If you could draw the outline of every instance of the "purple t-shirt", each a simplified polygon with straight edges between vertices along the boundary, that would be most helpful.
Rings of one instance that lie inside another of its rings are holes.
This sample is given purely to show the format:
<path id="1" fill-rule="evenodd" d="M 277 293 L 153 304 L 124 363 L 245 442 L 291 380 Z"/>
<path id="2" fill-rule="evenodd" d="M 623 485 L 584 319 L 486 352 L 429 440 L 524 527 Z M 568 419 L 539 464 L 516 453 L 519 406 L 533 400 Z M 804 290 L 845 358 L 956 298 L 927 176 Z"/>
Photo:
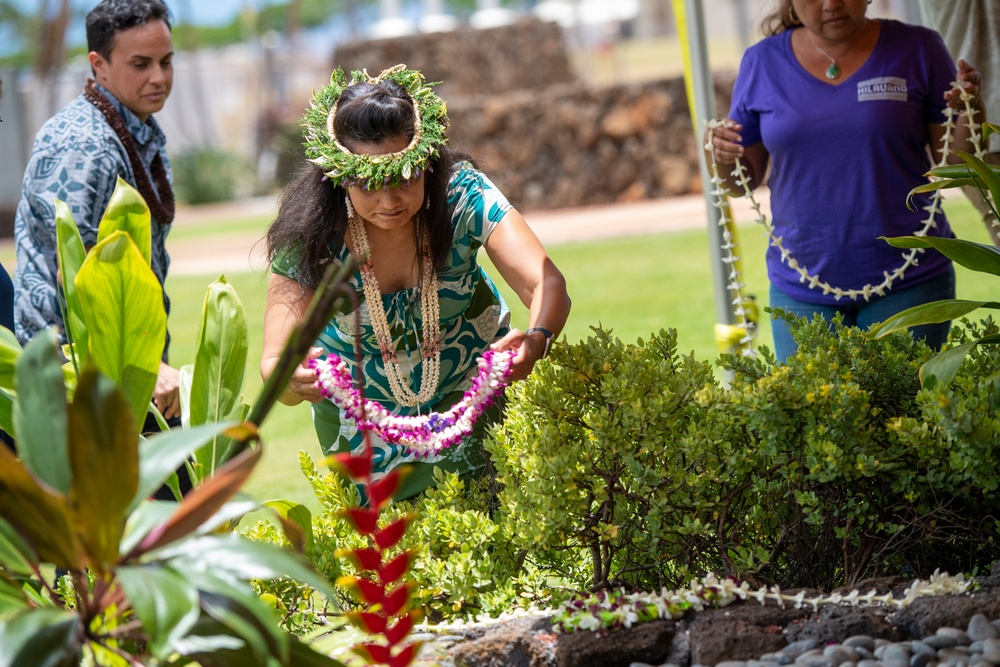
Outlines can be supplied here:
<path id="1" fill-rule="evenodd" d="M 928 215 L 923 209 L 931 196 L 914 197 L 910 211 L 905 200 L 911 189 L 927 181 L 924 175 L 932 166 L 926 148 L 929 141 L 928 124 L 944 121 L 944 93 L 950 88 L 957 69 L 939 34 L 929 29 L 884 19 L 874 51 L 858 71 L 834 86 L 816 79 L 799 64 L 792 51 L 790 30 L 762 40 L 745 52 L 735 85 L 730 116 L 743 125 L 744 146 L 762 141 L 770 155 L 771 210 L 776 233 L 798 264 L 831 285 L 846 290 L 881 284 L 885 274 L 903 264 L 902 253 L 877 237 L 912 235 Z M 799 273 L 782 262 L 780 250 L 772 246 L 767 251 L 768 274 L 772 284 L 793 298 L 808 303 L 837 305 L 836 297 L 801 282 Z M 935 278 L 947 271 L 951 260 L 929 249 L 893 288 L 904 288 Z M 939 214 L 931 235 L 954 237 L 944 214 Z"/>

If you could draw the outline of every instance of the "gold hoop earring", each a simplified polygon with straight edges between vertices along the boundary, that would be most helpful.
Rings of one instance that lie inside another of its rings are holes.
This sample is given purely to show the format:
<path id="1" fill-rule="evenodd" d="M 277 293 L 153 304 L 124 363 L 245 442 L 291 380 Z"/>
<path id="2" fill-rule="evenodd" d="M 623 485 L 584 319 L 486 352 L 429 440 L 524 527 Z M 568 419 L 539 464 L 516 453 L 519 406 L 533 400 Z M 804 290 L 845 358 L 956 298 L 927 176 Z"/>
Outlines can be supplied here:
<path id="1" fill-rule="evenodd" d="M 788 20 L 789 24 L 795 26 L 802 25 L 801 21 L 796 14 L 793 6 L 789 5 L 788 12 Z M 871 0 L 869 0 L 870 5 Z"/>

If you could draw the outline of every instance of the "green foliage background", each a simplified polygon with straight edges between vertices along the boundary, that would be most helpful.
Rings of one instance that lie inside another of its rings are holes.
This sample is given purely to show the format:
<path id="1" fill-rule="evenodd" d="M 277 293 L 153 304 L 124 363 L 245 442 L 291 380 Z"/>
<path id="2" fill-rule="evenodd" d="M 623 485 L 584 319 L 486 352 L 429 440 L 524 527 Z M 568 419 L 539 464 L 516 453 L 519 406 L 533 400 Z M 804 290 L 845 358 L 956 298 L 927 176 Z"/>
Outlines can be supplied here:
<path id="1" fill-rule="evenodd" d="M 677 351 L 707 362 L 718 356 L 713 331 L 715 316 L 708 237 L 704 229 L 597 241 L 551 245 L 546 248 L 566 277 L 574 305 L 562 338 L 573 343 L 591 335 L 591 326 L 601 325 L 623 341 L 634 341 L 664 327 L 677 329 Z M 297 452 L 302 449 L 317 459 L 321 454 L 312 426 L 308 406 L 289 407 L 278 405 L 264 426 L 265 459 L 247 487 L 259 499 L 288 498 L 318 510 L 318 505 L 298 465 Z M 172 337 L 172 362 L 179 366 L 191 362 L 205 287 L 219 276 L 207 267 L 204 275 L 171 275 L 166 286 L 173 301 L 169 325 Z M 254 396 L 261 386 L 258 368 L 267 277 L 265 272 L 226 274 L 236 289 L 247 311 L 250 339 L 245 390 L 247 398 Z M 262 237 L 269 221 L 266 217 L 241 219 L 221 218 L 215 223 L 176 227 L 169 240 L 203 240 L 207 243 L 229 236 Z M 744 223 L 739 229 L 748 293 L 756 295 L 761 308 L 767 304 L 767 283 L 763 262 L 766 241 L 759 227 Z M 958 237 L 988 244 L 988 232 L 963 196 L 946 198 L 946 210 Z M 992 298 L 990 283 L 959 267 L 957 271 L 959 298 Z M 499 279 L 500 287 L 512 308 L 514 326 L 526 326 L 527 312 Z M 766 318 L 760 324 L 758 343 L 771 346 L 770 326 Z M 0 252 L 5 267 L 12 266 L 12 252 Z"/>

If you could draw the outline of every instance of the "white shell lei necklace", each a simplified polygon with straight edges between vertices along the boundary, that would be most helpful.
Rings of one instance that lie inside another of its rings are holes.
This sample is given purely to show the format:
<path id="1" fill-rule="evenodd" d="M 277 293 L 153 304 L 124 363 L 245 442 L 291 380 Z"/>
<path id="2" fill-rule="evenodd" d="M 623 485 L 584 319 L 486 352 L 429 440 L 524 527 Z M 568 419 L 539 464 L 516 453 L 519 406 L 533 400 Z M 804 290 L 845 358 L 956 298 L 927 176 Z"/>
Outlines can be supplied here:
<path id="1" fill-rule="evenodd" d="M 370 320 L 379 346 L 392 395 L 402 405 L 411 407 L 427 403 L 434 395 L 438 387 L 440 372 L 440 313 L 436 277 L 426 232 L 418 220 L 413 222 L 417 225 L 417 240 L 421 272 L 419 289 L 420 293 L 422 326 L 424 338 L 421 345 L 423 363 L 420 389 L 415 393 L 403 378 L 382 302 L 382 294 L 373 269 L 370 247 L 362 218 L 355 212 L 349 197 L 345 195 L 348 212 L 348 225 L 356 255 L 363 263 L 360 269 L 363 290 L 368 307 Z"/>
<path id="2" fill-rule="evenodd" d="M 800 274 L 800 282 L 807 283 L 810 289 L 821 289 L 824 294 L 833 294 L 836 300 L 846 297 L 852 300 L 863 298 L 867 301 L 874 295 L 881 297 L 898 281 L 902 281 L 906 270 L 918 263 L 917 256 L 925 251 L 916 247 L 901 255 L 902 264 L 892 271 L 884 271 L 884 280 L 878 285 L 867 284 L 858 289 L 845 289 L 830 285 L 797 261 L 783 244 L 783 238 L 777 235 L 772 224 L 763 213 L 751 190 L 746 168 L 737 157 L 732 174 L 744 190 L 743 196 L 748 199 L 757 216 L 756 221 L 764 227 L 772 245 L 780 251 L 781 261 Z M 714 130 L 725 123 L 720 120 L 709 120 L 708 125 L 708 138 L 705 149 L 712 157 L 710 166 L 715 198 L 713 205 L 721 210 L 720 225 L 724 225 L 730 217 L 727 197 L 731 194 L 720 174 L 712 142 Z M 743 297 L 741 276 L 735 268 L 737 259 L 732 250 L 736 247 L 728 234 L 724 237 L 723 260 L 732 267 L 729 289 L 737 295 L 737 308 L 741 313 L 749 306 L 747 297 Z M 979 123 L 974 122 L 977 111 L 972 106 L 972 96 L 957 83 L 953 83 L 961 90 L 965 108 L 963 112 L 970 120 L 970 139 L 979 158 L 984 157 Z M 912 233 L 916 236 L 924 236 L 937 225 L 936 219 L 941 210 L 942 190 L 937 190 L 924 210 L 928 212 L 928 217 L 922 221 L 921 227 Z M 935 167 L 944 166 L 951 151 L 951 144 L 955 127 L 955 117 L 960 113 L 949 107 L 945 108 L 946 119 L 944 123 L 945 131 L 940 161 Z"/>

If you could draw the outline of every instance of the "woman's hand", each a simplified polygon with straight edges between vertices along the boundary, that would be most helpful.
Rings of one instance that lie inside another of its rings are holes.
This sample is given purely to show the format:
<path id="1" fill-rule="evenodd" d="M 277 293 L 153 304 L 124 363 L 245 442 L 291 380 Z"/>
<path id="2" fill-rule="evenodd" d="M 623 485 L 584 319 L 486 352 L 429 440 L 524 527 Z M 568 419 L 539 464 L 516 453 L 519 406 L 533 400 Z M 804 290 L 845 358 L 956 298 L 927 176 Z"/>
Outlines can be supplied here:
<path id="1" fill-rule="evenodd" d="M 153 394 L 152 400 L 163 417 L 168 420 L 181 415 L 181 404 L 179 392 L 180 382 L 180 375 L 179 371 L 161 361 Z"/>
<path id="2" fill-rule="evenodd" d="M 982 78 L 981 74 L 964 59 L 960 59 L 957 64 L 956 81 L 959 85 L 947 91 L 944 95 L 949 107 L 960 110 L 966 108 L 961 96 L 964 91 L 973 97 L 973 107 L 979 107 Z"/>
<path id="3" fill-rule="evenodd" d="M 525 335 L 524 331 L 517 329 L 511 329 L 506 335 L 491 344 L 491 349 L 498 351 L 515 349 L 516 353 L 512 363 L 511 373 L 508 379 L 512 382 L 525 379 L 529 376 L 536 362 L 541 358 L 545 348 L 545 343 L 536 336 Z"/>
<path id="4" fill-rule="evenodd" d="M 324 398 L 322 393 L 318 386 L 318 373 L 307 365 L 309 360 L 318 358 L 323 355 L 323 349 L 316 347 L 312 347 L 303 360 L 293 373 L 289 381 L 289 390 L 301 399 L 311 403 L 317 403 Z"/>
<path id="5" fill-rule="evenodd" d="M 734 165 L 736 158 L 744 158 L 744 148 L 742 144 L 742 136 L 738 133 L 744 129 L 742 125 L 726 117 L 711 133 L 711 152 L 716 163 Z M 704 144 L 709 148 L 709 130 L 706 129 Z"/>

